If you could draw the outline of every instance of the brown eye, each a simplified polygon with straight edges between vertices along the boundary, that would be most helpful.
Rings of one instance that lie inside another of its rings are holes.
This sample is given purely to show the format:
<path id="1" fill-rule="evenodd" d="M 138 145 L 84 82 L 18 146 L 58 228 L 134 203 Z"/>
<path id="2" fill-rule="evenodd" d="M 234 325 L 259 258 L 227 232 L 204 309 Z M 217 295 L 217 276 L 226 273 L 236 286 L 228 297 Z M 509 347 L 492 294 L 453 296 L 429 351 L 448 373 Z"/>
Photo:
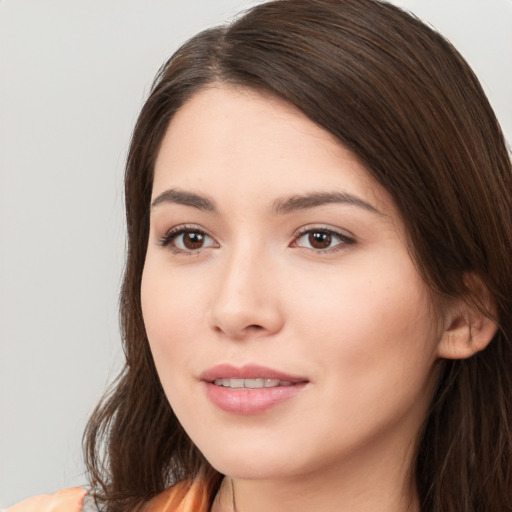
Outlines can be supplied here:
<path id="1" fill-rule="evenodd" d="M 187 232 L 182 234 L 182 242 L 184 247 L 189 250 L 195 250 L 200 248 L 203 246 L 205 237 L 203 233 L 197 232 Z"/>
<path id="2" fill-rule="evenodd" d="M 160 242 L 161 245 L 165 247 L 167 246 L 176 252 L 192 253 L 208 247 L 218 247 L 218 245 L 211 237 L 201 230 L 188 228 L 183 228 L 165 235 Z"/>
<path id="3" fill-rule="evenodd" d="M 348 236 L 329 229 L 309 229 L 296 238 L 291 247 L 300 247 L 318 251 L 319 252 L 329 252 L 338 250 L 355 243 L 354 239 Z"/>
<path id="4" fill-rule="evenodd" d="M 331 244 L 332 240 L 332 236 L 330 233 L 322 231 L 311 231 L 308 236 L 308 241 L 311 247 L 317 249 L 327 249 Z"/>

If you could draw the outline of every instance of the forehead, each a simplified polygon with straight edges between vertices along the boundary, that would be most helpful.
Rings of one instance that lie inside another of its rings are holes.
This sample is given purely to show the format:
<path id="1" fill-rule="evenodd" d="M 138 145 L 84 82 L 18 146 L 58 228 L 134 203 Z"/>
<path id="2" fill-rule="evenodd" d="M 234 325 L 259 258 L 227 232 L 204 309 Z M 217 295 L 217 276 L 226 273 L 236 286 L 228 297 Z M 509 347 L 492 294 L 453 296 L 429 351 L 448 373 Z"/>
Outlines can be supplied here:
<path id="1" fill-rule="evenodd" d="M 157 156 L 153 189 L 153 197 L 172 186 L 213 195 L 220 199 L 233 194 L 252 200 L 270 200 L 283 195 L 301 194 L 318 190 L 337 190 L 360 196 L 376 205 L 383 212 L 395 214 L 393 203 L 386 192 L 372 177 L 356 155 L 343 146 L 329 132 L 315 124 L 294 106 L 274 96 L 249 89 L 215 84 L 193 95 L 176 114 L 169 125 Z"/>

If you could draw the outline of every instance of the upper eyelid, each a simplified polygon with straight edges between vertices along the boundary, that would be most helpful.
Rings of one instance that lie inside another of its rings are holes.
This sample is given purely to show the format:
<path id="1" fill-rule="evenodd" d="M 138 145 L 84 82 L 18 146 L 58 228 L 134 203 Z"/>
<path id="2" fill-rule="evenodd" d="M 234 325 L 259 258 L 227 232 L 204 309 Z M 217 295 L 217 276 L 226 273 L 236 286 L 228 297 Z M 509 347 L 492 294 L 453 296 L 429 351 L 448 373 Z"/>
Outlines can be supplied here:
<path id="1" fill-rule="evenodd" d="M 356 239 L 355 235 L 349 231 L 344 229 L 332 227 L 327 225 L 318 224 L 316 225 L 307 225 L 297 229 L 294 234 L 294 239 L 307 233 L 313 231 L 322 231 L 329 232 L 342 237 L 347 238 Z"/>
<path id="2" fill-rule="evenodd" d="M 167 235 L 184 232 L 191 231 L 195 231 L 203 233 L 209 235 L 207 236 L 211 236 L 208 230 L 199 225 L 193 224 L 179 224 L 165 231 L 165 235 Z"/>
<path id="3" fill-rule="evenodd" d="M 184 232 L 191 231 L 195 231 L 203 233 L 208 234 L 207 230 L 197 225 L 186 224 L 182 224 L 173 227 L 166 231 L 166 235 L 171 234 Z"/>

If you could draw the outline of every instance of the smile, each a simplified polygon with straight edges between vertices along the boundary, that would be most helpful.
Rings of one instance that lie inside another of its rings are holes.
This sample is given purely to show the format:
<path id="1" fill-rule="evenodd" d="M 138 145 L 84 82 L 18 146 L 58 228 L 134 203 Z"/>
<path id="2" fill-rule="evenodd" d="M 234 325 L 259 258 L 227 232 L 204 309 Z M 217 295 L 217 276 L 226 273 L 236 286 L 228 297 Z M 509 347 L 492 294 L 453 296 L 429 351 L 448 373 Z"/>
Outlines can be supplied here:
<path id="1" fill-rule="evenodd" d="M 249 379 L 235 378 L 224 378 L 220 379 L 215 379 L 213 382 L 214 385 L 235 389 L 243 389 L 241 388 L 251 389 L 272 388 L 280 386 L 291 386 L 295 384 L 289 381 L 282 381 L 278 379 L 262 378 Z"/>
<path id="2" fill-rule="evenodd" d="M 258 365 L 250 364 L 239 367 L 227 364 L 221 364 L 208 369 L 202 373 L 200 377 L 205 393 L 212 405 L 226 413 L 238 415 L 255 415 L 263 413 L 279 405 L 290 401 L 302 392 L 309 384 L 309 379 L 293 375 L 274 369 Z"/>

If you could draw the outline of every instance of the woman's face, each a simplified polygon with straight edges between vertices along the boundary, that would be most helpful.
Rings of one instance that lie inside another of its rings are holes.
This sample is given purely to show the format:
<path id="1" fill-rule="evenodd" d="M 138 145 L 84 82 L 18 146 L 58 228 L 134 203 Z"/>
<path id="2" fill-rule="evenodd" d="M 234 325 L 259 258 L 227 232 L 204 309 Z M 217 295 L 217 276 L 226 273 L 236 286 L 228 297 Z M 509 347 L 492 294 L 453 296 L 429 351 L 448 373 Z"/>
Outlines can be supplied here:
<path id="1" fill-rule="evenodd" d="M 151 212 L 151 226 L 141 290 L 144 321 L 158 373 L 171 406 L 190 437 L 214 467 L 224 474 L 241 478 L 278 478 L 351 468 L 374 460 L 381 464 L 402 464 L 411 458 L 416 437 L 427 412 L 435 382 L 434 365 L 443 328 L 434 311 L 430 294 L 409 256 L 403 224 L 392 201 L 354 155 L 288 103 L 256 92 L 219 85 L 199 92 L 175 115 L 166 133 L 156 162 Z"/>

